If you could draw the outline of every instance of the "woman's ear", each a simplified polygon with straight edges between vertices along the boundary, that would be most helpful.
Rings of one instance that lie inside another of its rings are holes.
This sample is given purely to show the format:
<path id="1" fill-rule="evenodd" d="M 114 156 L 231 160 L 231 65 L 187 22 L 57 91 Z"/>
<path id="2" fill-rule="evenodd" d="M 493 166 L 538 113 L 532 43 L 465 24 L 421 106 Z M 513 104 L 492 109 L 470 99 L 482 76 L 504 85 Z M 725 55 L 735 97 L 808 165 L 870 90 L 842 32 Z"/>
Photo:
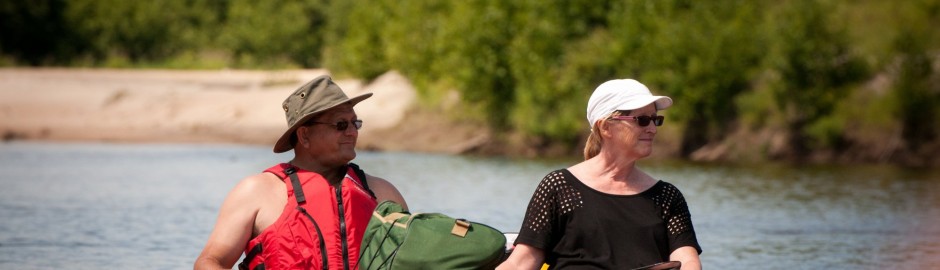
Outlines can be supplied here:
<path id="1" fill-rule="evenodd" d="M 597 128 L 601 136 L 601 138 L 608 138 L 611 136 L 610 129 L 609 121 L 603 120 L 604 119 L 597 121 Z"/>

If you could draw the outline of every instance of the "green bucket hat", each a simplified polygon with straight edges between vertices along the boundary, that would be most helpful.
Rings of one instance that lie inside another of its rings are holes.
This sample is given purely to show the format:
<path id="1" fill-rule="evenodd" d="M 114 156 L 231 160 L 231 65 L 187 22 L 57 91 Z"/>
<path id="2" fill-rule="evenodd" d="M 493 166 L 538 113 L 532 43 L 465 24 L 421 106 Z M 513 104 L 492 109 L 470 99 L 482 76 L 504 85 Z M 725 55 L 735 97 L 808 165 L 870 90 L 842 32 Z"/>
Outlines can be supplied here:
<path id="1" fill-rule="evenodd" d="M 277 140 L 273 150 L 276 153 L 281 153 L 292 149 L 291 138 L 294 134 L 297 128 L 318 113 L 323 112 L 342 104 L 347 103 L 355 105 L 361 101 L 372 96 L 372 93 L 367 93 L 351 98 L 347 97 L 339 86 L 334 83 L 329 75 L 322 75 L 305 84 L 296 90 L 283 102 L 282 107 L 285 111 L 288 127 L 287 131 Z"/>

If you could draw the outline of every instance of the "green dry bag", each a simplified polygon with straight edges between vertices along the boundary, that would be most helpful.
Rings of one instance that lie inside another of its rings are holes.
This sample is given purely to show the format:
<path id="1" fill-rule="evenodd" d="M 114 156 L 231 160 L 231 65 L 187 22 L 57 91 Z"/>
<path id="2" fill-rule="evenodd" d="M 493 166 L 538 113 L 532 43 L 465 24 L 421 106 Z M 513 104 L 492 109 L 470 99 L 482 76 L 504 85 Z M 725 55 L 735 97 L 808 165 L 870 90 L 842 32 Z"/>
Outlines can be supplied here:
<path id="1" fill-rule="evenodd" d="M 385 200 L 377 206 L 365 232 L 360 251 L 359 268 L 367 270 L 392 269 L 493 269 L 504 259 L 506 238 L 500 231 L 483 224 L 454 218 L 438 213 L 418 213 L 412 214 L 404 210 L 401 205 Z"/>

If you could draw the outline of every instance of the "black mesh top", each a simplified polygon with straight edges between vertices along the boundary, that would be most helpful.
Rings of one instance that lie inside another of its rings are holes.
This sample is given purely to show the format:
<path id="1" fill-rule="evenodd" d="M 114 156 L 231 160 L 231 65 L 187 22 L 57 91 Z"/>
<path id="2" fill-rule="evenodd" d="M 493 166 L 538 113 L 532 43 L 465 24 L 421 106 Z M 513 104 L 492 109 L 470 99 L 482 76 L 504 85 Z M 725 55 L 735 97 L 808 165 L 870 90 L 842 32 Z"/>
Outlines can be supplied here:
<path id="1" fill-rule="evenodd" d="M 701 252 L 692 224 L 687 204 L 680 191 L 670 183 L 659 181 L 650 189 L 635 195 L 613 195 L 600 192 L 585 185 L 565 168 L 550 173 L 543 178 L 530 200 L 520 233 L 515 243 L 529 245 L 544 250 L 546 262 L 552 267 L 569 268 L 628 269 L 667 261 L 671 252 L 683 246 L 690 246 Z"/>

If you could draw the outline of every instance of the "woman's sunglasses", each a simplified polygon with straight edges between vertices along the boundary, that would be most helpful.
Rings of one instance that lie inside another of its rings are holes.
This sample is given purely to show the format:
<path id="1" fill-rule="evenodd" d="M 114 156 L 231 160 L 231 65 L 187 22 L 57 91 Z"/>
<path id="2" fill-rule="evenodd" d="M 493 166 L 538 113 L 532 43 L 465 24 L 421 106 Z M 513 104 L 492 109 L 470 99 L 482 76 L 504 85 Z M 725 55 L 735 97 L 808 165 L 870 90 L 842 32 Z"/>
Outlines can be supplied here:
<path id="1" fill-rule="evenodd" d="M 345 131 L 350 125 L 348 124 L 352 123 L 356 130 L 359 130 L 362 126 L 363 123 L 362 120 L 358 120 L 348 121 L 342 120 L 344 121 L 339 121 L 335 123 L 315 122 L 307 122 L 308 125 L 317 124 L 321 124 L 333 126 L 338 131 Z"/>
<path id="2" fill-rule="evenodd" d="M 652 122 L 656 126 L 661 126 L 664 121 L 664 116 L 655 115 L 649 116 L 644 115 L 638 116 L 627 116 L 619 115 L 617 116 L 611 116 L 610 119 L 619 120 L 627 120 L 636 119 L 638 125 L 642 127 L 646 127 Z"/>

